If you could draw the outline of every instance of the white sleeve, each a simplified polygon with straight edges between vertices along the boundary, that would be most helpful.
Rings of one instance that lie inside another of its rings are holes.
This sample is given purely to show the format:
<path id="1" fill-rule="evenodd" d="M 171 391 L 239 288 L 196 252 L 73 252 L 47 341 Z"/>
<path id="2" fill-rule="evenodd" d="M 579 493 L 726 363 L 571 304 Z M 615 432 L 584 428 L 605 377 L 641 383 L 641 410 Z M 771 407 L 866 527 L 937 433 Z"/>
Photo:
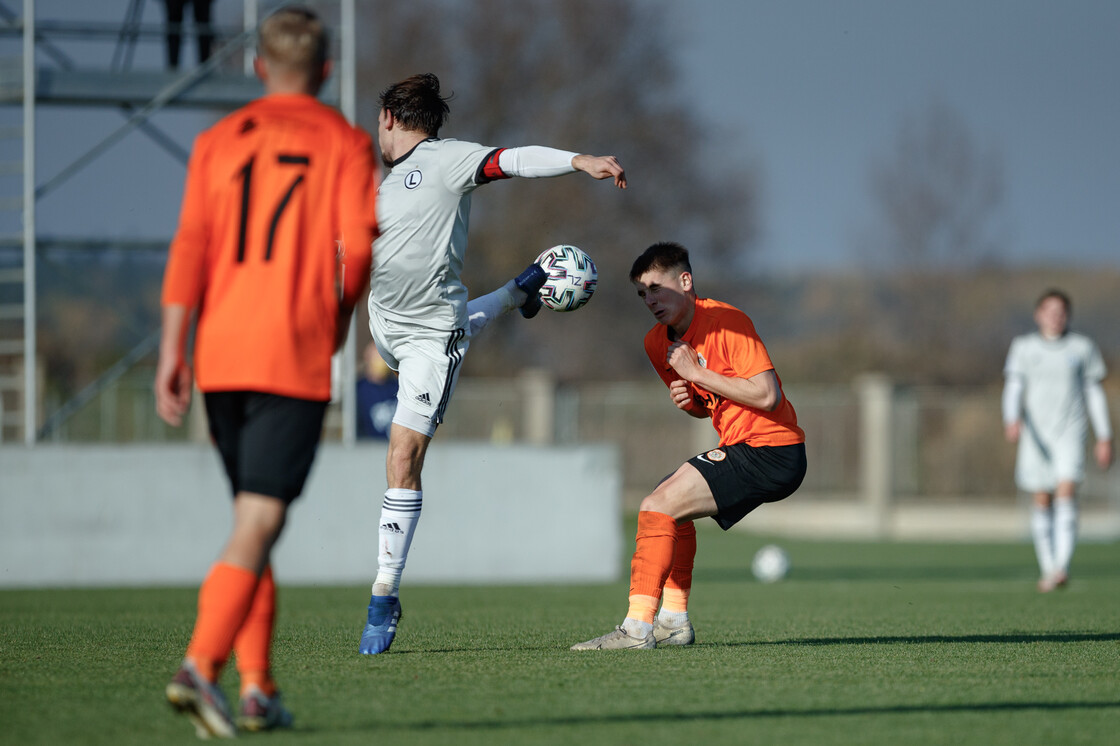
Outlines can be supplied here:
<path id="1" fill-rule="evenodd" d="M 1107 369 L 1104 362 L 1099 348 L 1095 343 L 1090 341 L 1090 350 L 1085 364 L 1084 373 L 1084 377 L 1088 380 L 1102 381 L 1107 375 Z"/>
<path id="2" fill-rule="evenodd" d="M 1099 381 L 1086 382 L 1084 393 L 1089 416 L 1097 440 L 1110 440 L 1112 436 L 1108 406 L 1103 389 Z"/>
<path id="3" fill-rule="evenodd" d="M 552 177 L 572 173 L 576 171 L 571 162 L 578 153 L 564 151 L 542 146 L 526 146 L 506 149 L 499 154 L 499 166 L 506 175 L 528 178 Z"/>
<path id="4" fill-rule="evenodd" d="M 1024 386 L 1020 375 L 1009 372 L 1003 389 L 1002 402 L 1002 417 L 1004 425 L 1009 425 L 1021 420 L 1021 405 Z"/>
<path id="5" fill-rule="evenodd" d="M 1004 425 L 1009 425 L 1022 420 L 1022 397 L 1024 390 L 1023 374 L 1020 368 L 1019 360 L 1021 347 L 1019 338 L 1015 338 L 1011 344 L 1004 368 L 1005 384 L 1002 397 L 1002 417 Z"/>

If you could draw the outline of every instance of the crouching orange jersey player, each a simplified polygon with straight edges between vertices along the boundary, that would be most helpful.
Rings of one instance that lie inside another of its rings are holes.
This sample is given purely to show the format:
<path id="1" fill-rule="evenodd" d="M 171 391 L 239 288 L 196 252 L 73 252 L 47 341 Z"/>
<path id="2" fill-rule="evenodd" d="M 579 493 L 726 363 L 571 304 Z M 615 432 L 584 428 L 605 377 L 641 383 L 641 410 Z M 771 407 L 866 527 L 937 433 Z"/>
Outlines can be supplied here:
<path id="1" fill-rule="evenodd" d="M 696 546 L 694 519 L 711 516 L 725 531 L 763 503 L 779 501 L 799 488 L 806 470 L 804 436 L 767 352 L 750 319 L 732 305 L 696 296 L 687 249 L 675 243 L 659 243 L 648 248 L 634 263 L 629 277 L 658 323 L 645 337 L 644 346 L 653 366 L 668 387 L 672 401 L 679 409 L 697 418 L 710 417 L 720 439 L 718 447 L 690 459 L 659 484 L 640 506 L 635 553 L 632 560 L 629 610 L 622 624 L 610 633 L 573 646 L 572 650 L 635 649 L 691 644 L 696 636 L 687 611 Z"/>
<path id="2" fill-rule="evenodd" d="M 376 175 L 369 135 L 314 98 L 330 69 L 326 29 L 312 11 L 288 6 L 262 22 L 255 68 L 267 94 L 228 116 L 197 137 L 189 164 L 179 227 L 172 243 L 164 280 L 162 338 L 155 387 L 157 412 L 168 423 L 178 426 L 189 405 L 193 373 L 184 356 L 191 317 L 197 316 L 193 374 L 203 394 L 211 432 L 234 493 L 232 535 L 199 590 L 198 615 L 184 662 L 165 692 L 173 707 L 190 716 L 200 737 L 237 735 L 235 721 L 215 682 L 232 650 L 242 679 L 238 725 L 252 731 L 291 724 L 291 715 L 282 704 L 269 670 L 275 594 L 269 555 L 283 527 L 289 505 L 300 493 L 315 456 L 330 394 L 331 355 L 344 340 L 354 306 L 364 291 L 371 267 L 371 242 L 376 232 Z"/>

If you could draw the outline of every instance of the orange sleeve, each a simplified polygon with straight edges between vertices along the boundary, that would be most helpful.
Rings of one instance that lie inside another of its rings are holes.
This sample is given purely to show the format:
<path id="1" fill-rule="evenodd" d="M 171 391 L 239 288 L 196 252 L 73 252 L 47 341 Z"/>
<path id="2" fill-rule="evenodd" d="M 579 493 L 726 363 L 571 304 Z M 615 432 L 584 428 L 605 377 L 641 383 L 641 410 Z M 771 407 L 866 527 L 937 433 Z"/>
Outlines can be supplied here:
<path id="1" fill-rule="evenodd" d="M 337 192 L 340 196 L 339 206 L 340 246 L 343 269 L 341 304 L 347 309 L 356 305 L 368 283 L 372 264 L 372 242 L 378 235 L 376 208 L 376 196 L 378 184 L 378 170 L 374 167 L 372 141 L 366 133 L 358 131 L 354 147 L 347 157 L 340 171 L 340 183 Z"/>
<path id="2" fill-rule="evenodd" d="M 764 345 L 750 319 L 744 315 L 728 315 L 721 319 L 721 329 L 720 340 L 724 347 L 724 358 L 731 366 L 736 377 L 749 379 L 761 373 L 775 368 Z"/>
<path id="3" fill-rule="evenodd" d="M 188 165 L 178 228 L 171 244 L 164 279 L 161 301 L 162 305 L 181 305 L 191 308 L 197 307 L 201 299 L 206 277 L 207 238 L 209 234 L 205 204 L 207 171 L 205 163 L 208 156 L 207 141 L 203 135 L 196 139 Z"/>
<path id="4" fill-rule="evenodd" d="M 679 376 L 666 363 L 668 344 L 665 328 L 661 325 L 657 325 L 647 332 L 643 342 L 646 354 L 655 371 L 667 386 Z"/>

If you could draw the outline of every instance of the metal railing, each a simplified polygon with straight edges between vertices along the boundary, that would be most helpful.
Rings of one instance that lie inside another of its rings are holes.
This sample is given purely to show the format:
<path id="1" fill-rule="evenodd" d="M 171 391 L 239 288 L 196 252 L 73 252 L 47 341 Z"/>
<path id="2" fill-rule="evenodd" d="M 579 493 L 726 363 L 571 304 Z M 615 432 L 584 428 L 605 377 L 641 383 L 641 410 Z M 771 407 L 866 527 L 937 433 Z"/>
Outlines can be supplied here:
<path id="1" fill-rule="evenodd" d="M 865 390 L 857 386 L 785 386 L 805 434 L 810 468 L 800 492 L 827 501 L 862 499 L 875 474 L 868 475 L 867 441 L 883 434 L 890 445 L 886 463 L 871 467 L 884 469 L 891 502 L 945 504 L 968 502 L 1015 505 L 1018 499 L 1013 480 L 1015 449 L 1004 441 L 1000 420 L 998 388 L 892 387 L 888 433 L 871 433 Z M 622 455 L 624 489 L 630 498 L 643 495 L 687 458 L 716 444 L 710 422 L 682 416 L 669 402 L 661 382 L 589 382 L 569 385 L 551 382 L 539 371 L 529 371 L 516 379 L 461 379 L 436 442 L 453 440 L 496 443 L 531 442 L 558 444 L 616 443 Z M 50 431 L 50 442 L 133 442 L 207 440 L 199 412 L 189 427 L 169 428 L 156 418 L 151 384 L 155 373 L 150 358 L 120 375 L 108 376 Z M 1081 495 L 1089 504 L 1120 506 L 1120 469 L 1102 473 L 1090 462 Z M 323 440 L 341 442 L 341 406 L 332 403 Z M 1115 423 L 1120 397 L 1110 396 Z"/>

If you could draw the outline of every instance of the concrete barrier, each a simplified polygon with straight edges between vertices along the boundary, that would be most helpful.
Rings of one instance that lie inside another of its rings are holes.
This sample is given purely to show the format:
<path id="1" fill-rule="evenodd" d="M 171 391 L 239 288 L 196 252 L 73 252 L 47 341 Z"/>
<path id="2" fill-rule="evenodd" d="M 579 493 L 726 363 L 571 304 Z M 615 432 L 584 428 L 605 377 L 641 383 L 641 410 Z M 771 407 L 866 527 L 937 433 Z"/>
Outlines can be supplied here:
<path id="1" fill-rule="evenodd" d="M 231 513 L 227 482 L 212 447 L 181 445 L 0 447 L 0 587 L 192 585 L 199 583 L 229 534 Z M 448 443 L 434 442 L 428 453 L 424 476 L 424 508 L 403 582 L 437 584 L 593 583 L 618 580 L 623 542 L 619 456 L 614 445 L 558 447 Z M 371 583 L 376 571 L 377 524 L 384 487 L 384 443 L 349 446 L 327 444 L 321 449 L 303 496 L 295 503 L 273 560 L 279 582 L 292 584 Z"/>

